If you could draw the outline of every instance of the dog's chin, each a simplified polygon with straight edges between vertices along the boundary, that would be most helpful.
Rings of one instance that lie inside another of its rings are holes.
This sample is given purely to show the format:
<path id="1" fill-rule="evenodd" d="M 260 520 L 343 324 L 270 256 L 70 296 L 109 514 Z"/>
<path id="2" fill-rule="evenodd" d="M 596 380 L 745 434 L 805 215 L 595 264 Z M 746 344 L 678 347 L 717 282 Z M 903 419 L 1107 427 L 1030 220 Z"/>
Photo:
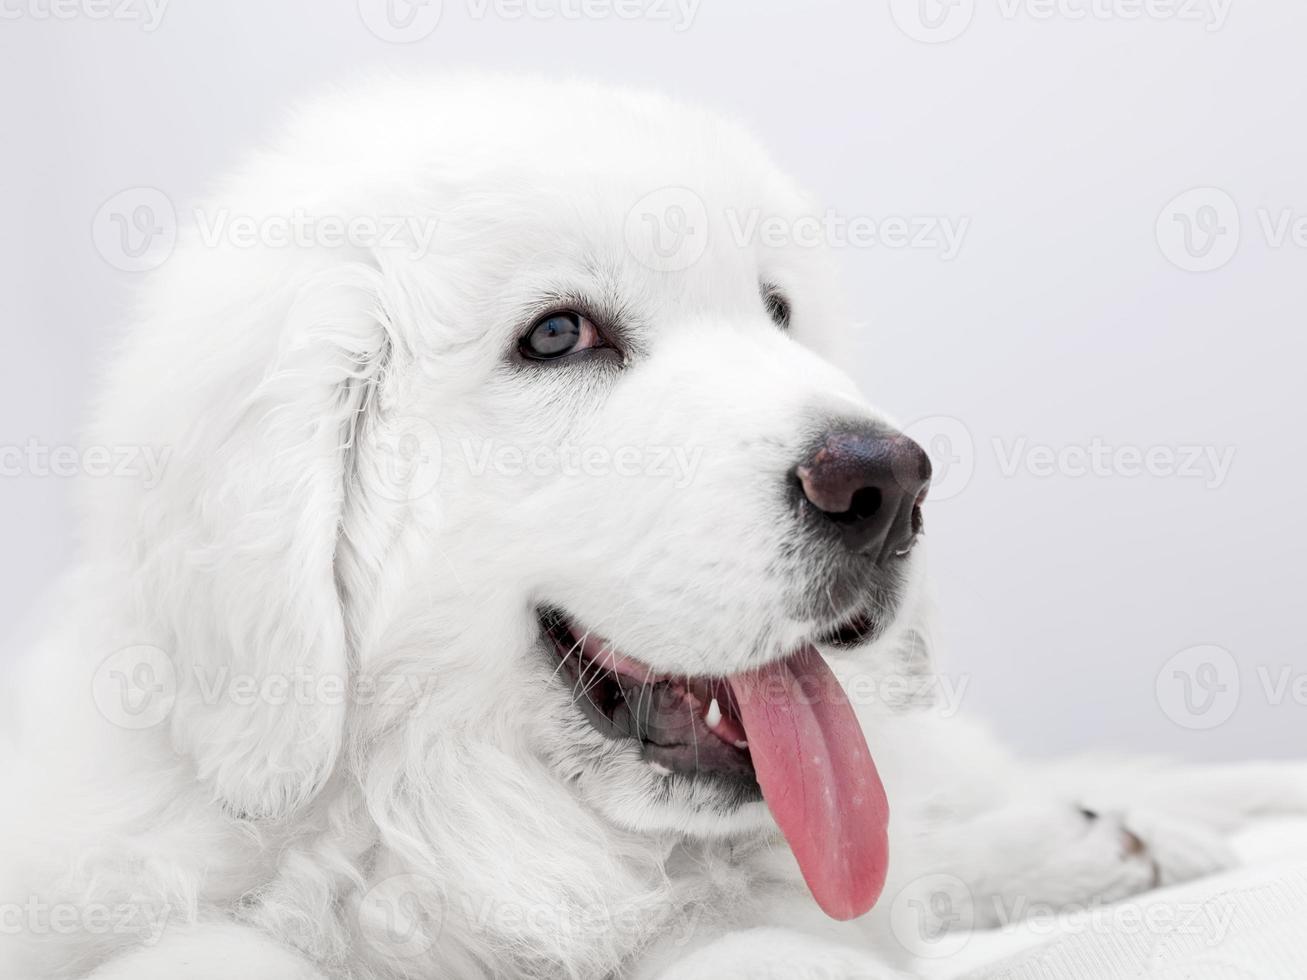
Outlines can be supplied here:
<path id="1" fill-rule="evenodd" d="M 591 732 L 583 751 L 592 762 L 575 784 L 587 804 L 619 828 L 642 834 L 687 836 L 705 840 L 735 838 L 775 831 L 775 824 L 757 788 L 748 791 L 727 783 L 676 773 L 664 774 L 630 750 L 615 755 L 604 746 L 591 743 L 591 739 L 604 739 Z"/>
<path id="2" fill-rule="evenodd" d="M 615 825 L 640 833 L 672 833 L 708 839 L 737 837 L 776 829 L 755 776 L 746 735 L 726 678 L 666 674 L 614 650 L 552 606 L 538 609 L 541 653 L 566 706 L 555 766 L 587 803 Z M 873 643 L 882 633 L 884 624 L 861 612 L 823 630 L 814 641 L 827 648 L 855 648 Z"/>

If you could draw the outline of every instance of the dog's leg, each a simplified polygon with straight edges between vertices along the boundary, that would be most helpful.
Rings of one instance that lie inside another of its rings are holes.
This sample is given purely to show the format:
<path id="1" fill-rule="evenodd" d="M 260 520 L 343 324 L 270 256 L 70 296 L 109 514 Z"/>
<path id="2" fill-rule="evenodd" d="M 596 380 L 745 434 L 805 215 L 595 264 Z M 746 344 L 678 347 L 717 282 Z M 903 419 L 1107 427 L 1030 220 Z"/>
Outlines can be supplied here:
<path id="1" fill-rule="evenodd" d="M 156 945 L 140 949 L 115 959 L 91 973 L 85 980 L 228 980 L 234 976 L 246 980 L 325 980 L 325 975 L 299 954 L 252 929 L 231 923 L 214 923 L 183 929 L 170 929 Z"/>
<path id="2" fill-rule="evenodd" d="M 897 901 L 939 921 L 922 931 L 941 943 L 964 929 L 1000 927 L 1035 916 L 1056 914 L 1122 899 L 1157 886 L 1165 877 L 1156 854 L 1127 826 L 1121 814 L 1092 812 L 1065 801 L 1025 798 L 966 819 L 952 819 L 923 828 L 911 845 L 916 861 Z M 1218 837 L 1197 849 L 1203 860 L 1186 866 L 1197 873 L 1216 871 L 1233 863 L 1233 856 Z"/>
<path id="3" fill-rule="evenodd" d="M 1252 763 L 1241 765 L 1202 766 L 1171 764 L 1154 761 L 1118 764 L 1096 760 L 1075 760 L 1053 768 L 1048 775 L 1049 785 L 1064 794 L 1074 792 L 1083 805 L 1097 812 L 1118 812 L 1124 825 L 1153 857 L 1160 885 L 1176 883 L 1231 866 L 1235 862 L 1225 838 L 1260 817 L 1307 816 L 1307 765 L 1296 763 Z"/>
<path id="4" fill-rule="evenodd" d="M 1159 876 L 1152 857 L 1117 813 L 1092 811 L 1073 796 L 1037 777 L 1035 768 L 1022 766 L 984 730 L 964 720 L 924 712 L 885 720 L 868 734 L 873 744 L 914 746 L 914 751 L 906 761 L 887 753 L 884 775 L 892 809 L 891 890 L 880 904 L 911 911 L 894 933 L 911 953 L 920 944 L 928 956 L 968 929 L 998 926 L 1052 910 L 1064 910 L 1096 901 L 1112 901 L 1153 887 Z"/>
<path id="5" fill-rule="evenodd" d="M 1063 912 L 1120 899 L 1153 888 L 1224 870 L 1238 863 L 1225 835 L 1254 817 L 1307 812 L 1307 766 L 1291 764 L 1204 767 L 1078 759 L 1052 765 L 1021 765 L 984 733 L 964 722 L 921 718 L 903 722 L 913 744 L 929 748 L 929 762 L 920 752 L 914 760 L 935 789 L 914 799 L 907 781 L 896 812 L 905 843 L 901 849 L 908 871 L 901 888 L 916 905 L 957 928 L 998 926 L 1039 914 Z"/>
<path id="6" fill-rule="evenodd" d="M 1187 820 L 1218 832 L 1231 832 L 1260 817 L 1307 815 L 1307 764 L 1292 762 L 1264 762 L 1213 766 L 1177 764 L 1154 760 L 1129 763 L 1091 759 L 1075 760 L 1050 768 L 1046 776 L 1062 792 L 1074 792 L 1089 808 L 1149 811 Z"/>

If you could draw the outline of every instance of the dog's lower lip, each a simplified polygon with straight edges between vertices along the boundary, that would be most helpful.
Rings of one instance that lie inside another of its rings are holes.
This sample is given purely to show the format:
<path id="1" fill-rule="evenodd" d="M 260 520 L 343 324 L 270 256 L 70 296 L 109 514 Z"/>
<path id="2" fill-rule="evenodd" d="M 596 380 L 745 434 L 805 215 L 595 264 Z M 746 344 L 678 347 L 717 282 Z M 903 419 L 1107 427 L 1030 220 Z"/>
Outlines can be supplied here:
<path id="1" fill-rule="evenodd" d="M 869 642 L 874 636 L 877 630 L 877 622 L 870 613 L 863 612 L 855 615 L 822 634 L 817 641 L 824 645 L 838 647 L 855 647 Z"/>
<path id="2" fill-rule="evenodd" d="M 543 632 L 571 682 L 574 704 L 593 727 L 608 738 L 633 741 L 643 757 L 659 771 L 722 778 L 741 784 L 751 794 L 758 793 L 746 736 L 731 689 L 724 678 L 659 673 L 644 664 L 610 649 L 607 645 L 579 629 L 558 609 L 543 607 L 537 615 Z"/>

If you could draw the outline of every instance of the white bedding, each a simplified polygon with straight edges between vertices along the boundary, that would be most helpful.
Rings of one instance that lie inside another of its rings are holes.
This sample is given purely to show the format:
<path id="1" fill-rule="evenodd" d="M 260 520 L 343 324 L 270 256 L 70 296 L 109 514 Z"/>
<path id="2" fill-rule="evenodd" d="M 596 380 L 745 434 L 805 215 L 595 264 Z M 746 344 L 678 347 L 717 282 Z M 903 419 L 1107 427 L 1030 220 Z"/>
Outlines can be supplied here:
<path id="1" fill-rule="evenodd" d="M 1227 873 L 1139 896 L 1127 902 L 972 935 L 955 954 L 929 965 L 928 975 L 939 980 L 1272 980 L 1307 980 L 1307 824 L 1297 820 L 1263 824 L 1236 839 L 1235 846 L 1245 866 Z"/>

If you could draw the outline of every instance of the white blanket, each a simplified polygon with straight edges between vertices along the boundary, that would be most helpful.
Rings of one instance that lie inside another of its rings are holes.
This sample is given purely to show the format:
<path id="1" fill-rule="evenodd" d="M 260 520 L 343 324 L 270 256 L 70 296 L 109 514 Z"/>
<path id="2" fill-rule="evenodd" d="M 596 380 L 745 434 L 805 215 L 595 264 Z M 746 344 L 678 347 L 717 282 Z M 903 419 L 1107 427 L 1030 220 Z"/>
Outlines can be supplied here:
<path id="1" fill-rule="evenodd" d="M 1262 825 L 1236 839 L 1235 846 L 1246 865 L 1235 871 L 1142 895 L 1129 901 L 974 934 L 957 953 L 930 966 L 930 976 L 960 980 L 1307 980 L 1307 826 L 1298 821 Z"/>

